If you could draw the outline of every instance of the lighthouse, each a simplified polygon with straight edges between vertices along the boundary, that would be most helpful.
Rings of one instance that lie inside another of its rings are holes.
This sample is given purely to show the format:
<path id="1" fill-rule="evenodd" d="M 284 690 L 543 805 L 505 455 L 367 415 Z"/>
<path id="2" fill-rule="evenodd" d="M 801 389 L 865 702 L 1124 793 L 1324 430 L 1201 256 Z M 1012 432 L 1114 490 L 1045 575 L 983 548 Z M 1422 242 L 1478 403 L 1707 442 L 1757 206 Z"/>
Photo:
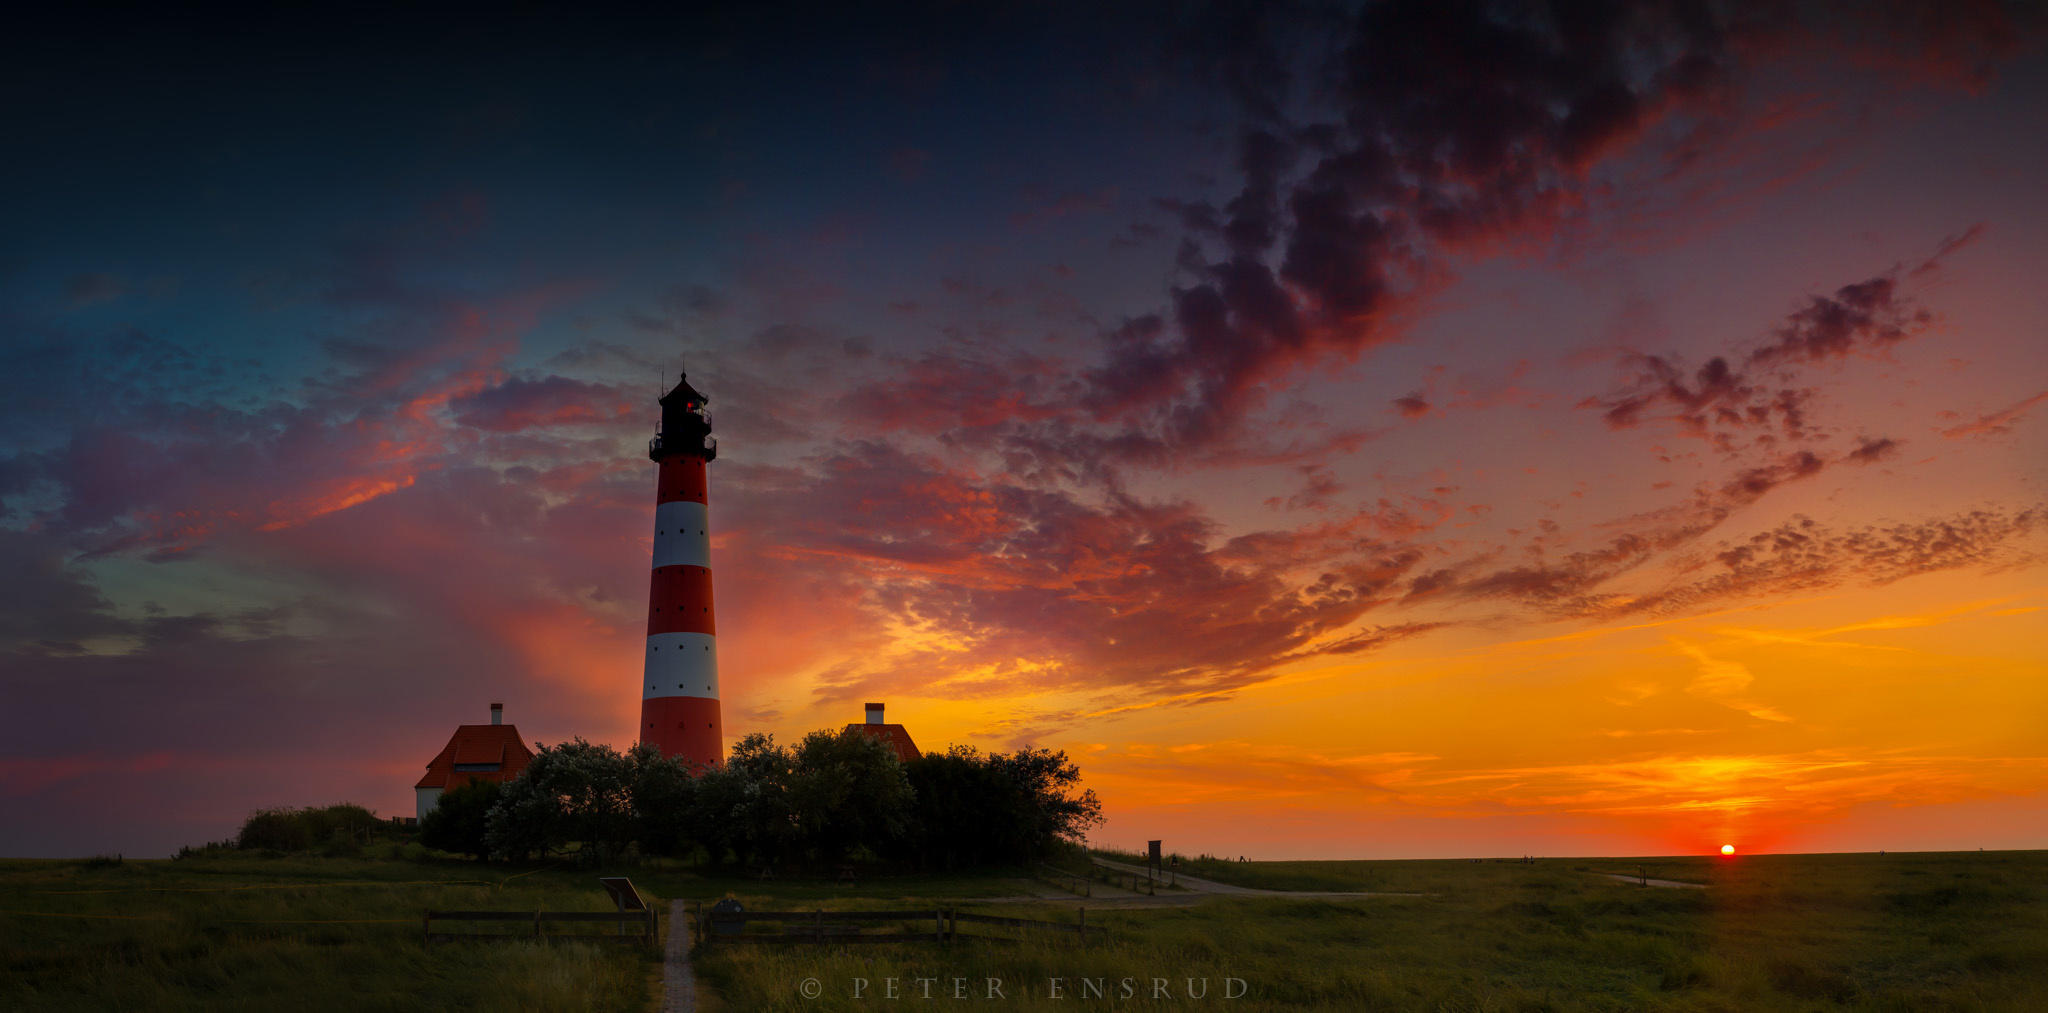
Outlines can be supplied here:
<path id="1" fill-rule="evenodd" d="M 662 426 L 649 445 L 649 455 L 659 465 L 640 739 L 698 768 L 720 765 L 723 755 L 708 530 L 707 464 L 717 456 L 704 394 L 691 387 L 684 373 L 675 387 L 659 399 Z"/>

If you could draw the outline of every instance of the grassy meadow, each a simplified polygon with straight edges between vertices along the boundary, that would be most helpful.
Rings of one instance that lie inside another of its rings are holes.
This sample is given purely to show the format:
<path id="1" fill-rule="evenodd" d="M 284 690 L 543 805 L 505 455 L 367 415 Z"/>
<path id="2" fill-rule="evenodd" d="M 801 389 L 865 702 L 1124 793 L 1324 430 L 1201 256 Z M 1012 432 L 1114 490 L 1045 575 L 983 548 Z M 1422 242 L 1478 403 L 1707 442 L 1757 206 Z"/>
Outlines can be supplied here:
<path id="1" fill-rule="evenodd" d="M 1184 863 L 1183 870 L 1223 882 L 1275 889 L 1411 892 L 1425 896 L 1311 899 L 1224 896 L 1191 906 L 1121 907 L 1108 895 L 1079 902 L 1106 936 L 1077 947 L 1068 936 L 933 944 L 707 948 L 695 958 L 707 1010 L 872 1009 L 894 975 L 902 1005 L 920 1005 L 918 977 L 932 978 L 936 1004 L 959 976 L 979 998 L 989 976 L 1003 979 L 1005 1003 L 956 1003 L 963 1008 L 1225 1007 L 1242 1010 L 2023 1010 L 2048 1008 L 2048 852 L 1587 860 Z M 423 908 L 610 910 L 592 869 L 508 867 L 437 858 L 272 858 L 226 853 L 173 861 L 0 861 L 0 1010 L 653 1009 L 660 995 L 660 961 L 634 946 L 516 942 L 420 945 L 419 916 Z M 719 878 L 676 863 L 619 868 L 651 897 L 710 900 L 732 892 L 754 909 L 942 906 L 1072 923 L 1077 902 L 1004 900 L 1047 887 L 1001 873 L 835 880 Z M 1651 878 L 1701 883 L 1704 889 L 1637 887 L 1595 873 L 1636 874 L 1639 865 Z M 1188 1001 L 1188 978 L 1208 979 L 1208 998 Z M 1167 977 L 1172 1001 L 1152 999 L 1153 977 Z M 1230 977 L 1243 981 L 1244 996 L 1224 1001 Z M 1049 978 L 1062 978 L 1065 998 L 1049 996 Z M 1106 999 L 1089 998 L 1090 978 L 1103 984 Z M 818 998 L 803 995 L 804 979 L 818 979 Z M 1118 998 L 1127 977 L 1137 995 Z"/>
<path id="2" fill-rule="evenodd" d="M 486 864 L 379 845 L 361 859 L 208 852 L 180 860 L 0 860 L 0 1010 L 646 1010 L 659 1004 L 660 959 L 633 945 L 514 941 L 421 944 L 423 910 L 613 911 L 596 877 L 625 874 L 655 902 L 665 933 L 669 898 L 715 899 L 733 890 L 766 891 L 783 902 L 818 906 L 1004 895 L 1017 891 L 1016 883 L 987 875 L 907 876 L 849 884 L 799 879 L 764 883 L 752 877 L 710 877 L 677 862 L 658 861 L 609 870 Z M 501 925 L 449 924 L 436 931 L 502 931 Z M 598 925 L 550 925 L 550 932 L 599 932 Z"/>
<path id="3" fill-rule="evenodd" d="M 698 974 L 736 1010 L 870 1009 L 883 979 L 937 978 L 940 993 L 959 975 L 974 992 L 988 976 L 1004 979 L 1007 1008 L 1071 1009 L 1077 1006 L 1195 1006 L 1216 1003 L 1227 977 L 1244 979 L 1246 995 L 1226 1007 L 1244 1010 L 2036 1010 L 2048 1008 L 2048 852 L 2029 853 L 1760 856 L 1720 859 L 1541 860 L 1533 864 L 1441 861 L 1225 863 L 1182 867 L 1220 881 L 1265 888 L 1418 892 L 1429 896 L 1346 899 L 1218 898 L 1193 907 L 1089 909 L 1088 922 L 1108 928 L 1108 941 L 1083 948 L 1057 941 L 879 948 L 715 948 L 697 958 Z M 1650 877 L 1707 884 L 1705 889 L 1641 887 L 1593 875 L 1598 872 L 1634 874 L 1640 865 Z M 1002 906 L 997 913 L 1072 921 L 1072 905 Z M 1185 999 L 1187 977 L 1210 980 L 1210 997 L 1199 1004 Z M 1078 999 L 1084 978 L 1103 978 L 1109 1000 Z M 1175 1002 L 1150 1000 L 1153 976 L 1167 977 Z M 822 997 L 806 1001 L 798 991 L 806 977 L 819 979 Z M 1136 978 L 1137 999 L 1113 999 L 1125 977 Z M 1051 998 L 1046 979 L 1063 977 L 1066 999 Z M 850 995 L 860 977 L 870 982 L 862 1000 Z"/>
<path id="4" fill-rule="evenodd" d="M 514 1009 L 526 1010 L 645 1009 L 659 992 L 660 965 L 638 948 L 614 944 L 505 942 L 422 945 L 420 919 L 424 909 L 611 910 L 612 905 L 591 875 L 548 870 L 508 879 L 523 870 L 481 867 L 469 863 L 341 858 L 269 858 L 226 855 L 171 861 L 0 861 L 0 1010 L 325 1010 Z"/>

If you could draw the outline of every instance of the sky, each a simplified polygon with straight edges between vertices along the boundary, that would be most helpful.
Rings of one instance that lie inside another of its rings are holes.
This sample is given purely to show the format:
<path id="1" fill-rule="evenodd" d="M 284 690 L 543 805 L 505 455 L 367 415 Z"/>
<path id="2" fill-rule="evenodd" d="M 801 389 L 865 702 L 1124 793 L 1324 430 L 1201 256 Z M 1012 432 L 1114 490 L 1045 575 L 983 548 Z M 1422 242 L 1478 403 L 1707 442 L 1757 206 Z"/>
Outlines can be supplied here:
<path id="1" fill-rule="evenodd" d="M 725 729 L 792 741 L 883 702 L 923 748 L 1064 749 L 1105 804 L 1097 842 L 1269 859 L 2048 847 L 2048 285 L 2048 37 L 2031 7 L 1979 3 L 1507 5 L 1397 2 L 1225 6 L 911 3 L 880 12 L 783 7 L 683 16 L 357 14 L 50 24 L 0 42 L 7 185 L 0 192 L 0 855 L 158 854 L 229 835 L 254 808 L 352 801 L 395 815 L 450 732 L 500 700 L 529 743 L 634 740 L 653 521 L 655 399 L 683 370 L 710 398 L 720 450 L 709 480 Z"/>

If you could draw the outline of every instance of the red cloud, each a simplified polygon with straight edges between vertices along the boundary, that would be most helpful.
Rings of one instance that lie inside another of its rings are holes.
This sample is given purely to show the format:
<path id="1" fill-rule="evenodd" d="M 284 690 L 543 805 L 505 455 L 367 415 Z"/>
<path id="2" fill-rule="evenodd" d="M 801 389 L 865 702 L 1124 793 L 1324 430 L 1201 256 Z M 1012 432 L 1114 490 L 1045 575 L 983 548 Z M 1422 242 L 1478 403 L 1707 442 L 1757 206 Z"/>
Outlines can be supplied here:
<path id="1" fill-rule="evenodd" d="M 1985 415 L 1973 421 L 1957 425 L 1942 431 L 1943 436 L 1950 439 L 1959 439 L 1982 436 L 2004 435 L 2012 431 L 2013 427 L 2020 422 L 2033 407 L 2048 400 L 2048 391 L 2043 391 L 2001 410 Z"/>
<path id="2" fill-rule="evenodd" d="M 864 587 L 863 604 L 881 622 L 935 625 L 968 645 L 967 651 L 911 663 L 925 682 L 980 665 L 1026 664 L 1044 687 L 1142 688 L 1148 696 L 1237 687 L 1345 627 L 1374 606 L 1419 555 L 1392 553 L 1353 524 L 1326 526 L 1296 535 L 1317 544 L 1286 551 L 1249 550 L 1245 538 L 1214 547 L 1211 523 L 1185 505 L 1147 503 L 1121 496 L 1093 506 L 1062 493 L 975 476 L 882 444 L 861 444 L 798 473 L 754 474 L 737 493 L 745 501 L 734 537 Z M 831 696 L 855 696 L 873 681 L 895 678 L 891 670 L 854 665 L 827 683 Z"/>

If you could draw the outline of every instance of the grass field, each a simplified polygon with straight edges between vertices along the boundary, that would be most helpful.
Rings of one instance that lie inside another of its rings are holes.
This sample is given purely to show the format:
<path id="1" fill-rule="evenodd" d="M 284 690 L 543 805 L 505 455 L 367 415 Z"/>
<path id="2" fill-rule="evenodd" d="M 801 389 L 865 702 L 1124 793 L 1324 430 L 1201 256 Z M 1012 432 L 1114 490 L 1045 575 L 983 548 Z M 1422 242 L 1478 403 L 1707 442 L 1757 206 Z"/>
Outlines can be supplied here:
<path id="1" fill-rule="evenodd" d="M 1225 1008 L 1247 1010 L 2037 1010 L 2048 1008 L 2048 852 L 1978 854 L 1755 856 L 1734 859 L 1548 860 L 1532 864 L 1452 861 L 1227 863 L 1182 868 L 1224 882 L 1271 889 L 1418 891 L 1431 896 L 1347 900 L 1215 899 L 1194 907 L 1089 911 L 1089 923 L 1109 929 L 1108 943 L 1083 949 L 1051 942 L 854 950 L 732 948 L 699 956 L 699 973 L 738 1010 L 869 1009 L 882 980 L 934 977 L 942 994 L 961 976 L 972 993 L 987 976 L 1003 979 L 1008 1008 L 1069 1009 L 1079 1006 L 1195 1006 L 1150 1000 L 1151 977 L 1166 977 L 1172 994 L 1185 995 L 1185 978 L 1209 979 L 1212 1005 L 1228 977 L 1242 978 L 1246 995 Z M 1082 979 L 1101 978 L 1113 997 L 1124 978 L 1136 978 L 1137 999 L 1076 1002 Z M 1640 865 L 1650 877 L 1708 884 L 1701 890 L 1634 886 L 1595 876 L 1595 871 L 1634 874 Z M 818 978 L 823 995 L 811 1002 L 798 992 L 805 978 Z M 1063 978 L 1067 999 L 1050 998 L 1047 978 Z M 1071 907 L 1047 907 L 1034 914 L 1071 919 Z M 870 982 L 861 1000 L 850 995 L 861 978 Z"/>
<path id="2" fill-rule="evenodd" d="M 1185 872 L 1265 888 L 1420 892 L 1429 896 L 1346 899 L 1218 898 L 1187 907 L 1121 909 L 1090 901 L 1088 922 L 1109 932 L 1084 948 L 1056 940 L 875 946 L 708 949 L 696 961 L 710 1009 L 874 1009 L 893 975 L 901 998 L 889 1008 L 938 1004 L 957 976 L 979 998 L 989 977 L 1002 978 L 1005 1003 L 943 1001 L 958 1008 L 1224 1008 L 1240 1010 L 1751 1010 L 1755 1009 L 2026 1010 L 2048 1008 L 2048 852 L 1537 861 L 1534 865 L 1450 861 L 1186 863 Z M 609 910 L 592 870 L 488 866 L 452 860 L 266 858 L 230 855 L 161 862 L 0 861 L 0 1009 L 246 1010 L 397 1009 L 647 1010 L 659 997 L 659 962 L 634 947 L 506 942 L 420 946 L 418 919 L 423 908 Z M 992 903 L 1026 886 L 1000 874 L 890 878 L 854 883 L 705 877 L 692 868 L 660 863 L 621 870 L 652 897 L 706 900 L 734 892 L 751 907 L 897 907 L 928 903 L 1071 923 L 1074 904 Z M 1704 883 L 1707 889 L 1642 888 L 1592 874 L 1636 872 L 1639 865 L 1653 878 Z M 1208 979 L 1209 998 L 1187 1002 L 1188 978 Z M 1174 1001 L 1152 999 L 1153 977 L 1167 978 Z M 933 978 L 934 1000 L 917 999 L 920 977 Z M 1087 998 L 1090 979 L 1102 983 L 1109 998 Z M 1050 978 L 1061 978 L 1066 998 L 1048 996 Z M 805 978 L 818 980 L 818 999 L 801 993 Z M 1235 977 L 1244 997 L 1221 999 Z M 1137 995 L 1117 998 L 1126 977 Z"/>
<path id="3" fill-rule="evenodd" d="M 804 905 L 1014 894 L 1016 885 L 990 876 L 910 876 L 854 883 L 707 876 L 676 863 L 657 862 L 610 870 L 488 865 L 455 859 L 264 857 L 229 852 L 173 861 L 0 860 L 0 1010 L 644 1010 L 655 1006 L 661 989 L 659 960 L 630 945 L 499 941 L 422 946 L 420 918 L 425 909 L 612 911 L 597 876 L 625 875 L 655 901 L 666 931 L 667 898 L 715 899 L 734 889 Z"/>
<path id="4" fill-rule="evenodd" d="M 547 870 L 508 880 L 517 870 L 487 869 L 459 862 L 227 856 L 171 861 L 0 861 L 0 1010 L 194 1010 L 643 1009 L 659 989 L 659 963 L 631 946 L 529 942 L 422 946 L 420 920 L 423 909 L 610 910 L 612 905 L 590 875 Z"/>

